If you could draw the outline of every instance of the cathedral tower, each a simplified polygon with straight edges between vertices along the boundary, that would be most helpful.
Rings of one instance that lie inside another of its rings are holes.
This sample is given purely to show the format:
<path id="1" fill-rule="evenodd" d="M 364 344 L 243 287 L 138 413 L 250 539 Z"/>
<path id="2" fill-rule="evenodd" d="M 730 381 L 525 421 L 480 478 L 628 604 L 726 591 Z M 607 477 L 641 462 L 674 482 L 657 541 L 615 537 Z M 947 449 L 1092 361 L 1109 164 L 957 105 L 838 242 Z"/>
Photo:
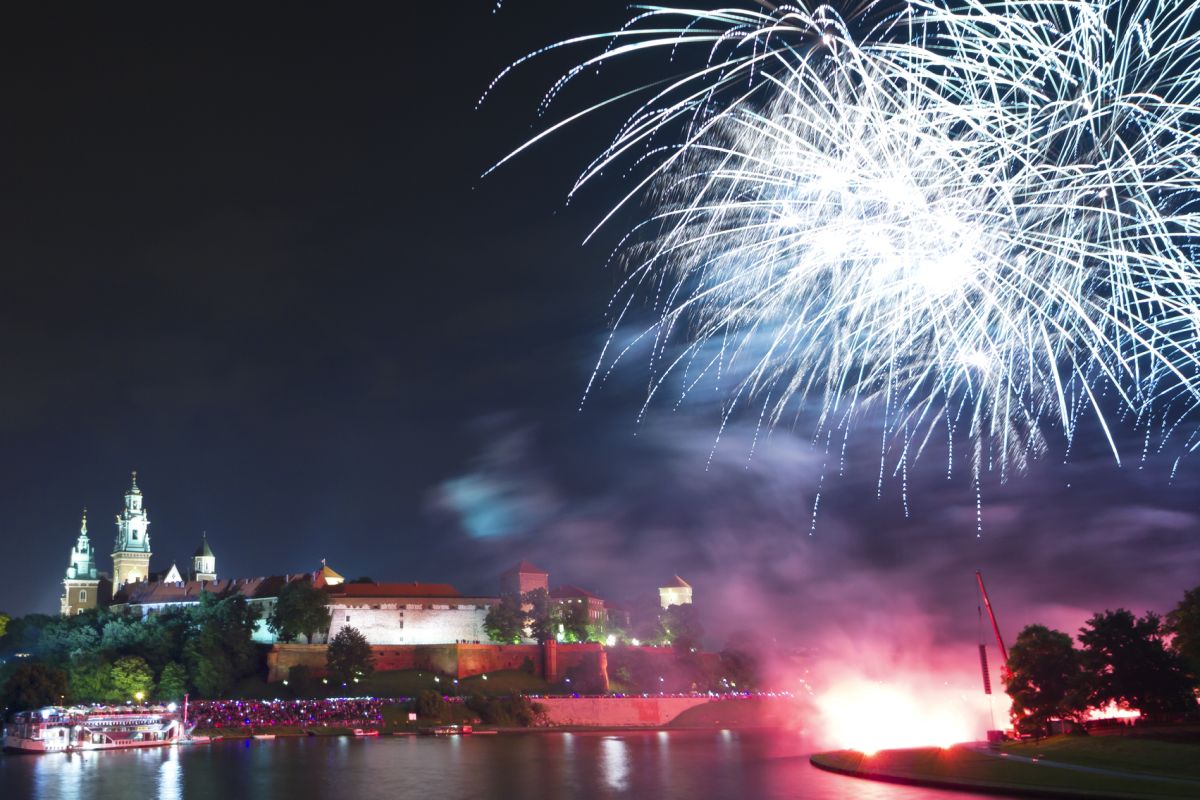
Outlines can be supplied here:
<path id="1" fill-rule="evenodd" d="M 136 484 L 136 471 L 132 475 L 132 484 L 125 494 L 125 507 L 123 512 L 115 517 L 118 530 L 114 548 L 112 586 L 114 595 L 127 583 L 147 580 L 151 553 L 148 531 L 149 522 L 141 491 Z"/>
<path id="2" fill-rule="evenodd" d="M 64 593 L 60 601 L 60 613 L 64 616 L 73 616 L 89 609 L 97 607 L 99 599 L 99 577 L 87 531 L 87 516 L 84 508 L 79 536 L 71 553 L 70 562 L 63 581 Z"/>
<path id="3" fill-rule="evenodd" d="M 192 579 L 198 581 L 216 581 L 215 556 L 207 541 L 205 532 L 202 537 L 202 542 L 195 552 L 193 558 Z"/>

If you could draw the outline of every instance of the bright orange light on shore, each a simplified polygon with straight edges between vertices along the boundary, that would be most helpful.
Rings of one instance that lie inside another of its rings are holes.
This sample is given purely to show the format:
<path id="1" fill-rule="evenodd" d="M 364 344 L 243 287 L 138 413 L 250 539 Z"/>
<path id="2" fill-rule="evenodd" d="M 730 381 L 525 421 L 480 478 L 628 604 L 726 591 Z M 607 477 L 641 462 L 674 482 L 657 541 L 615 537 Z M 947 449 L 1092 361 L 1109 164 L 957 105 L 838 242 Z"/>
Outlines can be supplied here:
<path id="1" fill-rule="evenodd" d="M 1122 708 L 1114 702 L 1102 708 L 1093 708 L 1088 711 L 1088 719 L 1092 720 L 1109 719 L 1138 719 L 1141 715 L 1141 711 L 1134 709 Z"/>
<path id="2" fill-rule="evenodd" d="M 948 689 L 922 690 L 914 686 L 899 686 L 859 679 L 851 679 L 837 684 L 817 696 L 816 704 L 822 715 L 824 732 L 834 746 L 872 754 L 883 749 L 928 746 L 944 747 L 978 738 L 970 710 L 964 707 L 959 693 Z"/>

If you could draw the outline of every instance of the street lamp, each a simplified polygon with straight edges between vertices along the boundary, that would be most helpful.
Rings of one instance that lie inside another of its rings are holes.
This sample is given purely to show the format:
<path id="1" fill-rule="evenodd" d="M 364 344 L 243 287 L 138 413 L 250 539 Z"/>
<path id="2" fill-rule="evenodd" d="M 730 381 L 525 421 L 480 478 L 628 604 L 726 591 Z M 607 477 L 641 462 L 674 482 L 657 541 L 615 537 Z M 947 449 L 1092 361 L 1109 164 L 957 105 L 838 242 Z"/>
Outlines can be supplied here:
<path id="1" fill-rule="evenodd" d="M 144 697 L 144 693 L 140 691 L 134 694 L 135 700 L 139 703 L 141 703 Z"/>

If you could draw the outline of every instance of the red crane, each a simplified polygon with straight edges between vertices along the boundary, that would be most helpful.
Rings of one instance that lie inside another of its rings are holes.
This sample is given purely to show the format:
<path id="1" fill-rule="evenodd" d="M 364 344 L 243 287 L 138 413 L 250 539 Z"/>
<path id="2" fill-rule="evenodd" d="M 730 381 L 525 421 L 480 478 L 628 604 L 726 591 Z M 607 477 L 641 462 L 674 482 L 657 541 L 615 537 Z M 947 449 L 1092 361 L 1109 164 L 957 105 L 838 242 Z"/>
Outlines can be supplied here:
<path id="1" fill-rule="evenodd" d="M 977 570 L 976 575 L 980 592 L 994 632 L 1002 659 L 1002 668 L 1001 673 L 1003 680 L 1007 681 L 1011 675 L 1008 666 L 1008 653 L 1002 638 L 994 612 L 983 581 L 981 571 Z M 985 691 L 990 694 L 990 683 L 987 672 L 985 652 L 981 644 L 981 660 L 983 664 L 985 685 Z"/>

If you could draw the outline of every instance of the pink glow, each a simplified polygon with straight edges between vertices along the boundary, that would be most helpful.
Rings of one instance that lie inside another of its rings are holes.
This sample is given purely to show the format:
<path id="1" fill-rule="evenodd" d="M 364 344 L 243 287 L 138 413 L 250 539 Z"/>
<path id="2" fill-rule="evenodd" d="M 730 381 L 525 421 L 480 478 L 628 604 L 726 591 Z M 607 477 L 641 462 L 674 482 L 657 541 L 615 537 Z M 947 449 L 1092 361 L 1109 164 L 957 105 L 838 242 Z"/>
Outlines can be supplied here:
<path id="1" fill-rule="evenodd" d="M 936 686 L 931 675 L 915 681 L 911 675 L 907 681 L 892 683 L 875 682 L 859 677 L 848 677 L 817 695 L 815 702 L 821 716 L 824 736 L 838 749 L 852 749 L 871 754 L 882 749 L 927 746 L 947 747 L 956 743 L 978 740 L 983 736 L 978 720 L 977 702 L 964 697 L 962 692 L 947 685 Z"/>

